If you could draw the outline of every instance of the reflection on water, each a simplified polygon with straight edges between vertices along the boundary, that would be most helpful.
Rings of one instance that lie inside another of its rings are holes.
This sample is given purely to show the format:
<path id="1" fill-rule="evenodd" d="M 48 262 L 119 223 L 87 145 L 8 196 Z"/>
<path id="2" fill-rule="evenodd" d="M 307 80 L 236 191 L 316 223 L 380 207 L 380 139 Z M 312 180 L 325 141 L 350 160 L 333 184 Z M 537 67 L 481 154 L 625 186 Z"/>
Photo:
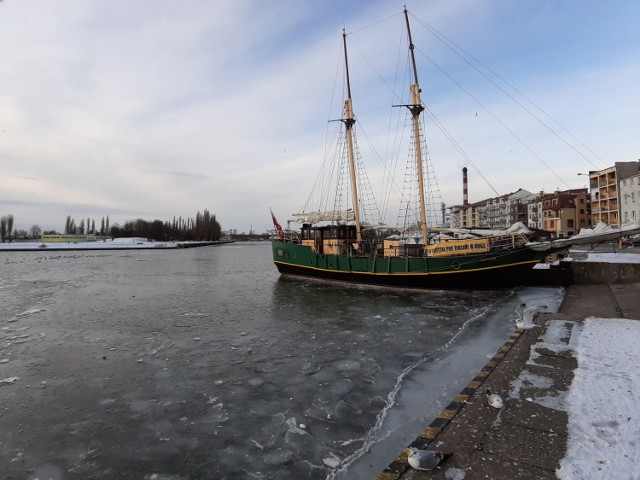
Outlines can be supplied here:
<path id="1" fill-rule="evenodd" d="M 155 478 L 323 478 L 334 476 L 371 478 L 367 469 L 380 469 L 362 453 L 377 448 L 376 461 L 383 466 L 393 459 L 416 425 L 427 425 L 432 414 L 482 366 L 477 362 L 493 354 L 512 330 L 511 315 L 523 292 L 424 292 L 355 287 L 281 279 L 271 261 L 269 244 L 241 244 L 163 252 L 63 253 L 26 252 L 0 253 L 0 346 L 0 378 L 21 377 L 16 383 L 0 387 L 0 409 L 13 412 L 0 418 L 0 473 L 3 478 Z M 449 380 L 443 383 L 437 374 L 445 369 Z M 431 392 L 432 401 L 424 402 L 424 391 Z"/>

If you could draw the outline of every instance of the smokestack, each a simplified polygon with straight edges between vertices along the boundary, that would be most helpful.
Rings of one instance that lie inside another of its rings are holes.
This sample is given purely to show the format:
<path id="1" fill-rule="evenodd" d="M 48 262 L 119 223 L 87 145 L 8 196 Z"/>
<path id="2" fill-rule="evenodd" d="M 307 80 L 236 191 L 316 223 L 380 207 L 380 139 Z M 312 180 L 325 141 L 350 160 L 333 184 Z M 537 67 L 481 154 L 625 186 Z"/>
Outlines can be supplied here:
<path id="1" fill-rule="evenodd" d="M 462 170 L 463 174 L 463 205 L 468 205 L 468 186 L 467 169 L 465 166 Z"/>

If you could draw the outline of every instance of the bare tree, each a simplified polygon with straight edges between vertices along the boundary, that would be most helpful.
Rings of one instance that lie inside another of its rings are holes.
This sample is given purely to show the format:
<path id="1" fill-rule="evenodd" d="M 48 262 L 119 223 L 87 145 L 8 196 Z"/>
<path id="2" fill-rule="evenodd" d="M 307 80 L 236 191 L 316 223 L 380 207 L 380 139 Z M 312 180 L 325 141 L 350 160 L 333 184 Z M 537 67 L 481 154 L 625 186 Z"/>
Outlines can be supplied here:
<path id="1" fill-rule="evenodd" d="M 0 218 L 0 239 L 3 244 L 5 241 L 6 234 L 7 228 L 7 218 L 4 216 Z"/>
<path id="2" fill-rule="evenodd" d="M 10 244 L 12 239 L 13 223 L 14 219 L 13 215 L 9 214 L 6 218 L 7 218 L 7 229 L 9 242 Z"/>
<path id="3" fill-rule="evenodd" d="M 40 237 L 41 237 L 42 231 L 39 225 L 34 224 L 30 229 L 30 234 L 31 238 L 36 239 Z"/>

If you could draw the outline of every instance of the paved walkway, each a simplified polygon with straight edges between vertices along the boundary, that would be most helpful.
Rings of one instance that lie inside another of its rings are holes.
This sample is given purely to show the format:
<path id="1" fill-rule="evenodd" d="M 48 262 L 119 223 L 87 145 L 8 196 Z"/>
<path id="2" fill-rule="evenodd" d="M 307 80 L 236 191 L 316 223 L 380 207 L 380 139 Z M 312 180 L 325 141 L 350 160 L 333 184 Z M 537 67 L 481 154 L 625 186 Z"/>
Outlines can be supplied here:
<path id="1" fill-rule="evenodd" d="M 377 480 L 470 479 L 556 479 L 555 470 L 566 453 L 568 416 L 565 411 L 553 407 L 560 394 L 570 387 L 577 361 L 570 350 L 550 349 L 544 340 L 552 337 L 561 344 L 569 344 L 573 327 L 587 317 L 640 319 L 640 283 L 608 285 L 573 285 L 569 287 L 560 313 L 539 314 L 534 322 L 540 327 L 516 332 L 469 384 L 424 432 L 410 445 L 420 448 L 438 449 L 454 455 L 435 471 L 425 472 L 413 470 L 407 464 L 407 448 L 378 476 Z M 505 398 L 505 408 L 497 411 L 488 405 L 485 393 L 487 388 Z"/>

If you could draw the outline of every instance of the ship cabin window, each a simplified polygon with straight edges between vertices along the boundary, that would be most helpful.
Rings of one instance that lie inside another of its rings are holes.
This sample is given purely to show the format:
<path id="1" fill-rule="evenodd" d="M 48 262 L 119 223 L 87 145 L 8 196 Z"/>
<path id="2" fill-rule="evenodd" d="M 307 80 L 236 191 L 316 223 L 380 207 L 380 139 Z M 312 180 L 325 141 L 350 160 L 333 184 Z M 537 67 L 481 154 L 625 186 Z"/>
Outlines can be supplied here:
<path id="1" fill-rule="evenodd" d="M 302 240 L 312 240 L 321 241 L 324 239 L 342 239 L 344 240 L 355 239 L 356 235 L 356 230 L 354 225 L 337 225 L 313 227 L 309 224 L 303 224 L 301 231 L 301 236 Z"/>
<path id="2" fill-rule="evenodd" d="M 322 238 L 322 232 L 320 228 L 313 227 L 309 224 L 303 224 L 301 231 L 301 235 L 303 240 L 314 240 Z"/>
<path id="3" fill-rule="evenodd" d="M 355 226 L 349 225 L 333 225 L 325 228 L 323 238 L 339 239 L 351 239 L 355 238 Z"/>

